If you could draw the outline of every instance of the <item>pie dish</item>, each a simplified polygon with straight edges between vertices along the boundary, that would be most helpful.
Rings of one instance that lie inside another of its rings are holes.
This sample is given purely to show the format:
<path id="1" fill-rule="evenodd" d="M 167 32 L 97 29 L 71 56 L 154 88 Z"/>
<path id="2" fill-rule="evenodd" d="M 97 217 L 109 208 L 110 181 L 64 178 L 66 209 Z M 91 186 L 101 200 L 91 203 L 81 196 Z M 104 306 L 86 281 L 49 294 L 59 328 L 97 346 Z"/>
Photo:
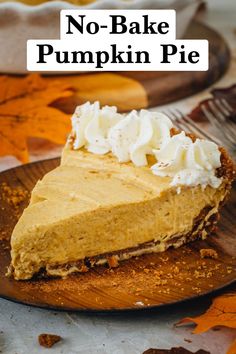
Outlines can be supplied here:
<path id="1" fill-rule="evenodd" d="M 72 118 L 72 131 L 63 152 L 60 166 L 48 173 L 33 189 L 29 206 L 25 210 L 14 229 L 11 240 L 11 265 L 8 272 L 17 280 L 29 279 L 38 274 L 46 276 L 64 276 L 76 272 L 87 272 L 90 267 L 105 264 L 115 268 L 121 261 L 147 253 L 162 252 L 171 247 L 176 247 L 199 238 L 205 239 L 214 229 L 219 216 L 219 211 L 229 193 L 235 174 L 233 162 L 224 149 L 211 142 L 177 131 L 170 120 L 162 114 L 145 111 L 138 113 L 134 111 L 126 115 L 118 114 L 115 107 L 105 107 L 100 110 L 99 103 L 91 104 L 87 103 L 77 108 Z"/>
<path id="2" fill-rule="evenodd" d="M 61 9 L 76 9 L 80 8 L 97 9 L 152 9 L 172 8 L 176 9 L 177 21 L 177 37 L 182 37 L 185 31 L 202 0 L 179 0 L 175 1 L 149 0 L 98 0 L 94 1 L 86 0 L 57 1 L 31 0 L 12 1 L 0 0 L 0 46 L 5 49 L 0 51 L 0 71 L 3 73 L 13 73 L 22 74 L 27 72 L 26 63 L 26 44 L 28 39 L 59 39 L 60 35 L 60 29 L 59 18 Z"/>

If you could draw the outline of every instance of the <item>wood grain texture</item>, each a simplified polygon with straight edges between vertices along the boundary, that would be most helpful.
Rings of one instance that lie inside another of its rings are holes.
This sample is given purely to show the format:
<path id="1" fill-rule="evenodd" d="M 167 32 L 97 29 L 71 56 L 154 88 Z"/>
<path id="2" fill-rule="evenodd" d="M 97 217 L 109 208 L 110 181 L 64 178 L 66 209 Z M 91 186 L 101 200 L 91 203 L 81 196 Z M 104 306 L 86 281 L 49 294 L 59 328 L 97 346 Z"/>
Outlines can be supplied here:
<path id="1" fill-rule="evenodd" d="M 235 230 L 236 222 L 236 189 L 232 193 L 231 198 L 224 208 L 222 218 L 217 233 L 211 236 L 205 241 L 197 241 L 177 249 L 170 249 L 163 253 L 147 255 L 127 261 L 121 263 L 119 267 L 111 270 L 105 267 L 98 267 L 84 274 L 72 275 L 65 279 L 57 279 L 22 281 L 16 281 L 5 276 L 6 269 L 10 262 L 9 241 L 12 230 L 23 208 L 27 205 L 30 193 L 26 197 L 20 205 L 14 206 L 7 200 L 3 186 L 5 182 L 13 191 L 18 188 L 30 192 L 39 178 L 59 164 L 59 159 L 52 159 L 21 166 L 1 173 L 0 178 L 0 296 L 16 301 L 37 306 L 66 310 L 92 311 L 131 310 L 151 308 L 174 303 L 212 292 L 234 282 L 236 277 L 236 234 Z M 201 259 L 199 251 L 203 248 L 214 248 L 219 255 L 218 259 Z"/>
<path id="2" fill-rule="evenodd" d="M 208 87 L 218 80 L 225 72 L 229 66 L 230 58 L 230 53 L 227 45 L 223 38 L 214 30 L 205 25 L 193 21 L 187 31 L 186 39 L 207 39 L 209 42 L 209 70 L 200 72 L 128 72 L 106 73 L 94 73 L 86 74 L 49 77 L 48 80 L 55 80 L 58 78 L 72 84 L 76 89 L 76 93 L 72 98 L 64 99 L 57 103 L 57 106 L 68 113 L 73 113 L 75 106 L 88 100 L 91 101 L 100 100 L 102 105 L 116 105 L 120 111 L 128 111 L 132 109 L 138 109 L 151 107 L 169 103 L 196 93 Z"/>

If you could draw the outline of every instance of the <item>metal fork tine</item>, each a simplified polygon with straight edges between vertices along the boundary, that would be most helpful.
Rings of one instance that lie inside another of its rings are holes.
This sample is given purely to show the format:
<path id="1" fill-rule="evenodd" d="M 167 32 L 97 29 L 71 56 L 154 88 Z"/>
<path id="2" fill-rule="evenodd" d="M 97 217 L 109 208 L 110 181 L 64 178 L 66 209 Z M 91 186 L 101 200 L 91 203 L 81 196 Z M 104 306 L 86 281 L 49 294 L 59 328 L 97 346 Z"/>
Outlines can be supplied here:
<path id="1" fill-rule="evenodd" d="M 170 109 L 166 112 L 163 112 L 168 115 L 174 123 L 174 124 L 178 129 L 183 130 L 185 129 L 185 125 L 184 127 L 182 120 L 179 118 L 181 118 L 181 114 L 180 116 L 176 114 L 176 111 Z"/>
<path id="2" fill-rule="evenodd" d="M 223 100 L 219 100 L 217 99 L 214 101 L 216 106 L 220 112 L 223 112 L 221 113 L 225 116 L 224 117 L 226 121 L 226 117 L 229 116 L 229 112 L 224 106 L 221 101 Z"/>
<path id="3" fill-rule="evenodd" d="M 223 136 L 227 139 L 228 143 L 232 149 L 235 144 L 235 141 L 227 134 L 225 129 L 222 129 L 222 125 L 218 120 L 216 116 L 205 106 L 207 105 L 202 105 L 201 108 L 204 114 L 209 121 L 216 129 L 221 131 Z M 224 124 L 224 128 L 225 126 L 227 124 Z"/>
<path id="4" fill-rule="evenodd" d="M 226 100 L 222 99 L 223 100 L 215 100 L 215 104 L 218 109 L 224 114 L 225 121 L 227 121 L 227 124 L 226 129 L 228 128 L 231 134 L 232 133 L 234 135 L 234 136 L 236 140 L 235 123 L 231 122 L 229 118 L 230 118 L 231 113 L 233 112 L 233 108 L 228 104 Z M 231 131 L 232 128 L 232 132 Z"/>
<path id="5" fill-rule="evenodd" d="M 228 119 L 228 120 L 225 125 L 224 128 L 225 129 L 226 129 L 231 136 L 234 140 L 236 144 L 236 126 L 234 122 L 231 122 L 229 118 Z M 226 125 L 226 128 L 225 127 Z"/>
<path id="6" fill-rule="evenodd" d="M 202 136 L 201 132 L 197 131 L 197 134 L 195 130 L 187 120 L 185 120 L 185 116 L 178 110 L 176 110 L 178 113 L 180 117 L 180 119 L 179 117 L 182 126 L 184 130 L 190 133 L 193 133 L 202 137 L 203 135 Z"/>
<path id="7" fill-rule="evenodd" d="M 226 137 L 227 135 L 227 137 L 234 145 L 236 142 L 236 137 L 235 133 L 231 131 L 229 127 L 228 128 L 224 127 L 224 132 Z M 221 129 L 222 131 L 222 126 Z"/>
<path id="8" fill-rule="evenodd" d="M 175 118 L 172 114 L 172 112 L 168 110 L 169 111 L 162 111 L 160 112 L 166 115 L 170 118 L 172 122 L 175 122 Z"/>
<path id="9" fill-rule="evenodd" d="M 212 125 L 214 127 L 221 132 L 221 133 L 226 145 L 230 150 L 235 151 L 236 147 L 236 125 L 228 119 L 233 110 L 232 108 L 226 100 L 216 99 L 218 100 L 211 101 L 206 104 L 201 105 L 201 109 L 205 116 Z M 166 113 L 174 122 L 174 123 L 178 129 L 183 130 L 187 132 L 193 133 L 201 138 L 207 139 L 212 141 L 221 146 L 221 140 L 215 137 L 214 137 L 205 131 L 198 125 L 188 116 L 183 114 L 180 110 L 176 109 L 169 109 Z"/>
<path id="10" fill-rule="evenodd" d="M 182 120 L 181 122 L 181 126 L 184 131 L 188 133 L 194 133 L 192 129 L 191 130 L 191 126 L 190 126 L 185 122 Z"/>
<path id="11" fill-rule="evenodd" d="M 175 110 L 176 113 L 174 114 L 178 114 L 179 119 L 183 119 L 184 118 L 184 114 L 178 109 L 175 109 Z"/>
<path id="12" fill-rule="evenodd" d="M 173 122 L 175 126 L 179 129 L 182 129 L 179 124 L 178 120 L 176 119 L 175 115 L 173 115 L 172 111 L 168 110 L 169 111 L 163 111 L 162 113 L 166 114 Z"/>
<path id="13" fill-rule="evenodd" d="M 183 130 L 183 126 L 182 128 L 181 124 L 178 124 L 180 123 L 175 120 L 175 122 L 174 122 L 177 129 L 182 130 Z"/>
<path id="14" fill-rule="evenodd" d="M 218 100 L 218 107 L 221 103 L 221 107 L 224 107 L 225 113 L 226 111 L 226 116 L 227 126 L 228 130 L 235 140 L 236 140 L 236 129 L 235 122 L 232 122 L 230 119 L 231 112 L 232 114 L 234 110 L 233 109 L 228 103 L 225 99 L 221 99 L 223 100 Z"/>
<path id="15" fill-rule="evenodd" d="M 169 110 L 168 113 L 170 112 L 171 118 L 174 117 L 174 123 L 178 128 L 189 131 L 191 133 L 193 133 L 200 138 L 202 138 L 213 141 L 217 144 L 220 144 L 220 141 L 203 130 L 188 116 L 183 114 L 182 112 L 177 109 L 173 110 Z"/>
<path id="16" fill-rule="evenodd" d="M 221 126 L 218 121 L 218 119 L 217 121 L 211 111 L 206 108 L 206 105 L 201 105 L 201 109 L 204 114 L 211 124 L 217 128 L 218 129 L 222 128 L 221 127 Z"/>
<path id="17" fill-rule="evenodd" d="M 227 117 L 229 116 L 229 109 L 232 109 L 229 105 L 225 107 L 225 101 L 223 109 L 220 105 L 221 100 L 217 100 L 217 104 L 212 101 L 210 103 L 201 105 L 202 111 L 208 120 L 216 129 L 221 131 L 226 144 L 230 150 L 235 150 L 236 144 L 236 134 L 235 123 L 227 121 Z M 220 139 L 214 137 L 205 131 L 199 126 L 188 116 L 183 114 L 180 110 L 176 109 L 170 109 L 166 112 L 163 112 L 166 114 L 172 119 L 177 128 L 186 132 L 193 133 L 200 138 L 207 139 L 214 142 L 219 145 L 221 145 Z M 224 129 L 221 127 L 224 126 Z"/>
<path id="18" fill-rule="evenodd" d="M 188 122 L 189 122 L 190 125 L 194 127 L 194 128 L 198 133 L 198 134 L 204 138 L 212 141 L 219 145 L 220 144 L 220 140 L 218 139 L 214 136 L 209 133 L 208 133 L 199 127 L 198 126 L 189 116 L 186 116 L 184 119 Z"/>
<path id="19" fill-rule="evenodd" d="M 208 104 L 208 106 L 211 110 L 215 117 L 216 116 L 218 119 L 219 122 L 220 120 L 223 124 L 226 120 L 226 118 L 224 114 L 219 109 L 213 101 L 210 101 Z"/>
<path id="20" fill-rule="evenodd" d="M 225 108 L 228 109 L 228 112 L 232 113 L 234 110 L 231 106 L 225 99 L 221 99 L 220 102 L 221 100 L 222 106 L 223 104 Z"/>
<path id="21" fill-rule="evenodd" d="M 192 133 L 191 129 L 188 128 L 190 127 L 185 124 L 184 123 L 182 120 L 179 124 L 180 129 L 183 130 L 188 133 Z"/>
<path id="22" fill-rule="evenodd" d="M 189 128 L 194 133 L 200 137 L 201 137 L 214 141 L 214 138 L 209 134 L 201 129 L 188 115 L 184 115 L 178 110 L 177 110 L 181 115 L 181 119 L 186 122 Z"/>
<path id="23" fill-rule="evenodd" d="M 175 116 L 172 115 L 172 111 L 170 110 L 166 110 L 168 111 L 161 111 L 162 113 L 167 115 L 172 121 L 175 121 Z"/>
<path id="24" fill-rule="evenodd" d="M 208 109 L 206 105 L 205 104 L 204 112 L 208 119 L 212 118 L 211 119 L 211 123 L 215 125 L 220 130 L 231 142 L 235 144 L 236 137 L 235 128 L 235 124 L 226 119 L 229 116 L 223 116 L 223 113 L 218 110 L 216 105 L 212 102 L 210 102 L 208 106 L 210 107 Z M 222 123 L 224 123 L 224 129 L 222 129 Z M 208 117 L 207 115 L 206 111 L 207 113 L 208 111 Z"/>

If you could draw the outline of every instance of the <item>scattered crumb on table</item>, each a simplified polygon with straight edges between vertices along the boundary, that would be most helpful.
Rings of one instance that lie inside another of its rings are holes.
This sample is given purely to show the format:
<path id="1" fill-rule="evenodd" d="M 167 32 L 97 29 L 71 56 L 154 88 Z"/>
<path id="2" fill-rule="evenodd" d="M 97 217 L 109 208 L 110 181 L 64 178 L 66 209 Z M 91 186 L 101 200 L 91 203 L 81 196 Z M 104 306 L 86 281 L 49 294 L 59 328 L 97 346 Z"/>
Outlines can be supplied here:
<path id="1" fill-rule="evenodd" d="M 50 348 L 56 343 L 60 341 L 61 341 L 62 338 L 60 336 L 52 334 L 47 334 L 43 333 L 45 334 L 40 334 L 38 337 L 39 344 L 44 347 L 46 348 Z"/>
<path id="2" fill-rule="evenodd" d="M 21 187 L 20 186 L 13 188 L 9 186 L 8 186 L 6 182 L 1 183 L 1 187 L 3 194 L 4 199 L 8 202 L 7 203 L 11 205 L 15 208 L 16 208 L 26 199 L 28 195 L 28 191 L 25 190 Z"/>
<path id="3" fill-rule="evenodd" d="M 200 249 L 200 254 L 201 258 L 207 258 L 218 259 L 218 254 L 214 249 L 208 248 L 210 249 Z"/>

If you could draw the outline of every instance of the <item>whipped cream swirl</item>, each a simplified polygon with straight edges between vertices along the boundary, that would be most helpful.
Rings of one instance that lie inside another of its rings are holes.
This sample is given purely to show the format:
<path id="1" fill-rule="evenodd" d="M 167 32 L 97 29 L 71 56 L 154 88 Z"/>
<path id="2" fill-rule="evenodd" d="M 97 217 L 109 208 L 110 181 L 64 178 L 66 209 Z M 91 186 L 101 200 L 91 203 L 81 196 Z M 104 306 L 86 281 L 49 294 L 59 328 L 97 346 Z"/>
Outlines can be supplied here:
<path id="1" fill-rule="evenodd" d="M 204 189 L 208 184 L 214 188 L 218 188 L 223 180 L 215 176 L 215 170 L 221 166 L 220 155 L 221 155 L 217 145 L 215 143 L 205 140 L 198 139 L 194 142 L 182 132 L 174 136 L 159 150 L 155 150 L 155 156 L 158 162 L 154 165 L 151 168 L 154 174 L 160 176 L 168 176 L 173 178 L 171 184 L 173 186 L 179 186 L 183 185 L 192 186 L 201 185 Z"/>
<path id="2" fill-rule="evenodd" d="M 118 114 L 116 108 L 106 106 L 100 109 L 99 102 L 93 104 L 87 103 L 77 108 L 72 118 L 72 134 L 75 138 L 73 145 L 74 150 L 84 147 L 89 151 L 95 154 L 105 154 L 111 151 L 118 159 L 119 162 L 127 162 L 131 161 L 137 166 L 143 166 L 147 165 L 147 160 L 146 156 L 149 154 L 153 155 L 153 149 L 157 149 L 170 138 L 170 130 L 173 125 L 169 118 L 161 113 L 154 113 L 143 110 L 139 113 L 137 111 L 133 111 L 127 115 Z"/>
<path id="3" fill-rule="evenodd" d="M 147 155 L 154 155 L 157 161 L 151 168 L 152 172 L 156 175 L 164 177 L 172 177 L 171 186 L 176 186 L 178 191 L 181 185 L 193 186 L 200 185 L 204 188 L 209 185 L 217 189 L 223 180 L 216 177 L 215 173 L 217 168 L 221 166 L 220 158 L 221 154 L 216 144 L 210 141 L 198 139 L 194 142 L 183 132 L 171 137 L 171 129 L 173 125 L 169 118 L 162 113 L 143 110 L 139 112 L 133 111 L 126 115 L 117 113 L 117 107 L 110 107 L 106 106 L 101 109 L 98 101 L 91 105 L 89 102 L 77 108 L 72 118 L 73 149 L 79 149 L 83 147 L 92 153 L 102 155 L 111 152 L 122 163 L 132 161 L 135 166 L 148 166 Z"/>
<path id="4" fill-rule="evenodd" d="M 118 122 L 122 117 L 122 115 L 117 113 L 117 107 L 112 107 L 106 106 L 100 109 L 99 101 L 94 103 L 93 105 L 88 102 L 83 105 L 77 107 L 73 116 L 72 117 L 72 134 L 75 138 L 73 145 L 74 150 L 84 147 L 90 152 L 97 154 L 104 154 L 108 153 L 111 149 L 107 138 L 108 134 L 110 128 Z"/>
<path id="5" fill-rule="evenodd" d="M 125 117 L 118 123 L 111 128 L 108 135 L 108 139 L 110 144 L 112 153 L 117 157 L 119 162 L 125 162 L 132 161 L 137 166 L 143 166 L 147 165 L 147 155 L 153 155 L 153 150 L 161 147 L 170 137 L 170 130 L 173 125 L 169 118 L 161 113 L 152 113 L 142 109 L 139 115 L 136 111 L 133 111 Z"/>

